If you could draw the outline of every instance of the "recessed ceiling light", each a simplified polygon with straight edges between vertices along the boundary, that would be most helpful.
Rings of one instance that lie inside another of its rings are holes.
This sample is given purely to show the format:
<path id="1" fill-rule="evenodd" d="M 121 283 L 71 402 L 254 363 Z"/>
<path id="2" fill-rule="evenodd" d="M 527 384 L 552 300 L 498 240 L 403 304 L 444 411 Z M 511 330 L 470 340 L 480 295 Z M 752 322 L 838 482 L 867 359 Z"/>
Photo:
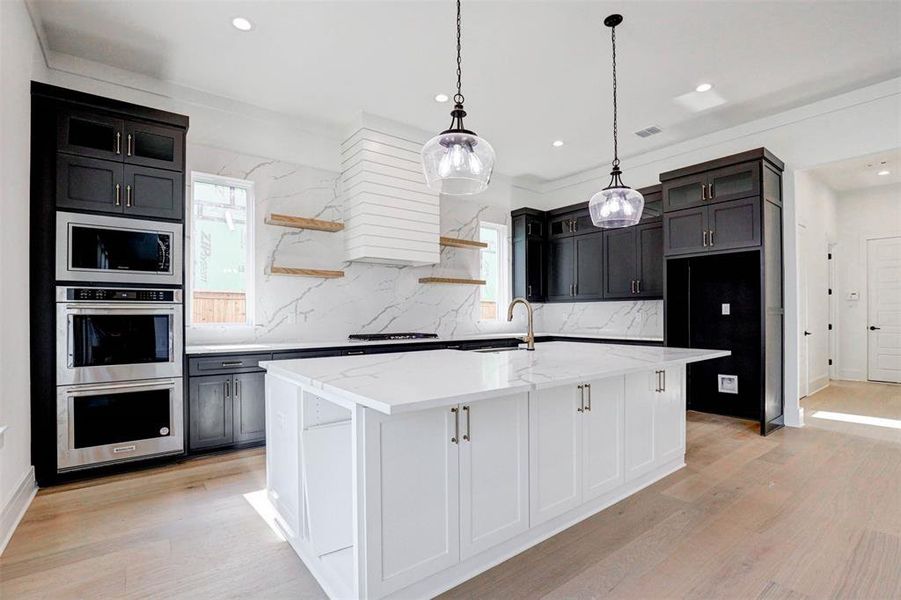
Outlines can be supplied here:
<path id="1" fill-rule="evenodd" d="M 697 92 L 706 92 L 712 89 L 712 84 L 706 83 L 702 83 L 697 86 L 696 89 Z"/>
<path id="2" fill-rule="evenodd" d="M 552 144 L 553 147 L 558 147 L 558 148 L 564 145 L 564 141 L 562 140 L 554 140 Z"/>
<path id="3" fill-rule="evenodd" d="M 881 176 L 886 176 L 890 174 L 890 171 L 888 170 L 882 170 L 877 173 L 877 174 Z"/>
<path id="4" fill-rule="evenodd" d="M 449 100 L 449 96 L 448 95 L 443 93 L 439 93 L 434 98 L 436 102 L 443 103 L 447 102 Z"/>
<path id="5" fill-rule="evenodd" d="M 242 17 L 235 17 L 232 21 L 233 26 L 237 29 L 241 31 L 247 31 L 251 30 L 253 26 L 251 22 L 247 19 Z"/>

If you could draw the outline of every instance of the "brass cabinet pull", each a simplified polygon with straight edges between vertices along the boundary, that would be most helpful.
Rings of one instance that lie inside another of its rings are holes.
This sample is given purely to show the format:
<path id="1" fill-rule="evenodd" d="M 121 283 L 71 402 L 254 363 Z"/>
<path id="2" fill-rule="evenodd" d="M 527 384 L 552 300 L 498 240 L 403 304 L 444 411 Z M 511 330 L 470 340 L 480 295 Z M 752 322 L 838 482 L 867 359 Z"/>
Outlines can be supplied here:
<path id="1" fill-rule="evenodd" d="M 455 431 L 454 436 L 451 437 L 451 442 L 455 444 L 459 444 L 459 412 L 457 407 L 452 407 L 451 410 L 454 416 L 455 424 Z"/>
<path id="2" fill-rule="evenodd" d="M 115 184 L 115 206 L 121 206 L 121 187 L 119 183 Z"/>
<path id="3" fill-rule="evenodd" d="M 470 413 L 470 408 L 468 405 L 464 405 L 463 410 L 466 414 L 466 433 L 464 434 L 462 439 L 465 441 L 471 441 L 471 437 L 470 432 L 471 434 Z"/>
<path id="4" fill-rule="evenodd" d="M 115 154 L 119 155 L 120 153 L 121 155 L 121 132 L 116 132 L 116 137 Z"/>
<path id="5" fill-rule="evenodd" d="M 591 411 L 591 384 L 584 384 L 584 388 L 586 389 L 588 393 L 587 398 L 587 403 L 585 407 L 585 412 Z"/>
<path id="6" fill-rule="evenodd" d="M 580 406 L 577 410 L 577 412 L 584 413 L 585 407 L 584 385 L 580 385 L 577 386 L 580 392 Z"/>
<path id="7" fill-rule="evenodd" d="M 701 186 L 702 195 L 701 199 L 703 200 L 707 200 L 706 192 L 706 188 L 705 184 L 702 183 Z"/>

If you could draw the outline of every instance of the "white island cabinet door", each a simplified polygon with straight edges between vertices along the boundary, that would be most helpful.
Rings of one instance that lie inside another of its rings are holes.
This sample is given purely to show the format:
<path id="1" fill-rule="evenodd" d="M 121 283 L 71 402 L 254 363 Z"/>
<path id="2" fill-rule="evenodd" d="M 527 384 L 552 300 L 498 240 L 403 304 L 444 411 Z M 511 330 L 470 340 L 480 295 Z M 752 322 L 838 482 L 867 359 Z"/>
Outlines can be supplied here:
<path id="1" fill-rule="evenodd" d="M 625 444 L 625 479 L 629 481 L 650 471 L 656 466 L 655 453 L 655 409 L 658 380 L 656 371 L 645 371 L 626 375 L 625 382 L 624 434 Z"/>
<path id="2" fill-rule="evenodd" d="M 530 478 L 530 526 L 534 527 L 581 504 L 582 480 L 582 422 L 581 401 L 577 384 L 530 392 L 529 410 Z"/>
<path id="3" fill-rule="evenodd" d="M 523 393 L 494 399 L 475 402 L 461 407 L 460 475 L 461 555 L 463 559 L 473 556 L 526 530 L 529 524 L 528 487 L 528 394 Z"/>
<path id="4" fill-rule="evenodd" d="M 456 432 L 460 408 L 453 413 L 450 407 L 418 411 L 390 416 L 366 409 L 365 420 L 365 517 L 367 553 L 366 561 L 367 597 L 382 597 L 459 562 L 460 539 L 459 526 L 459 451 Z"/>
<path id="5" fill-rule="evenodd" d="M 622 484 L 624 480 L 623 470 L 624 382 L 623 376 L 608 379 L 592 381 L 585 386 L 585 409 L 582 417 L 583 425 L 583 502 L 590 500 L 610 491 Z"/>
<path id="6" fill-rule="evenodd" d="M 266 435 L 267 495 L 276 512 L 276 521 L 287 536 L 293 540 L 302 535 L 302 514 L 300 500 L 300 424 L 298 408 L 300 401 L 300 391 L 297 385 L 266 374 L 265 381 L 266 412 L 265 419 Z"/>
<path id="7" fill-rule="evenodd" d="M 656 454 L 657 464 L 663 464 L 683 456 L 685 451 L 685 396 L 683 392 L 682 375 L 684 367 L 672 367 L 664 370 L 660 380 L 660 392 L 656 394 L 655 418 Z"/>

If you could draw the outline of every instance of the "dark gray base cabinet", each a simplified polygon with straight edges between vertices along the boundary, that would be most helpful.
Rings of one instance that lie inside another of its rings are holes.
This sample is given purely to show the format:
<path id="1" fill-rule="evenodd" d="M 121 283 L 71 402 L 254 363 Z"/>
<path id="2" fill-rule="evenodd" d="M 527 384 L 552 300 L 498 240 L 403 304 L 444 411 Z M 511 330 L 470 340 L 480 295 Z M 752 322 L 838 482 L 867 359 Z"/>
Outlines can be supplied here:
<path id="1" fill-rule="evenodd" d="M 257 442 L 265 440 L 265 395 L 264 390 L 265 372 L 255 372 L 230 375 L 214 375 L 189 378 L 189 413 L 188 443 L 190 452 Z"/>

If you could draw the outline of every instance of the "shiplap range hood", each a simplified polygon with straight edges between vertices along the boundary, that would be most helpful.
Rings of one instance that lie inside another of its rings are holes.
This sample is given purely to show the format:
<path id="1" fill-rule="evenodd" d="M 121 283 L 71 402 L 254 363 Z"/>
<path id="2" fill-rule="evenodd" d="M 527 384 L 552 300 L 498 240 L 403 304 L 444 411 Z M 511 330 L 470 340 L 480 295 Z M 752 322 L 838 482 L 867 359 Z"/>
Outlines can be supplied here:
<path id="1" fill-rule="evenodd" d="M 439 194 L 427 187 L 420 163 L 421 134 L 395 122 L 368 115 L 361 115 L 360 120 L 341 146 L 341 191 L 345 204 L 345 243 L 347 260 L 386 264 L 421 265 L 437 264 L 440 259 Z"/>

